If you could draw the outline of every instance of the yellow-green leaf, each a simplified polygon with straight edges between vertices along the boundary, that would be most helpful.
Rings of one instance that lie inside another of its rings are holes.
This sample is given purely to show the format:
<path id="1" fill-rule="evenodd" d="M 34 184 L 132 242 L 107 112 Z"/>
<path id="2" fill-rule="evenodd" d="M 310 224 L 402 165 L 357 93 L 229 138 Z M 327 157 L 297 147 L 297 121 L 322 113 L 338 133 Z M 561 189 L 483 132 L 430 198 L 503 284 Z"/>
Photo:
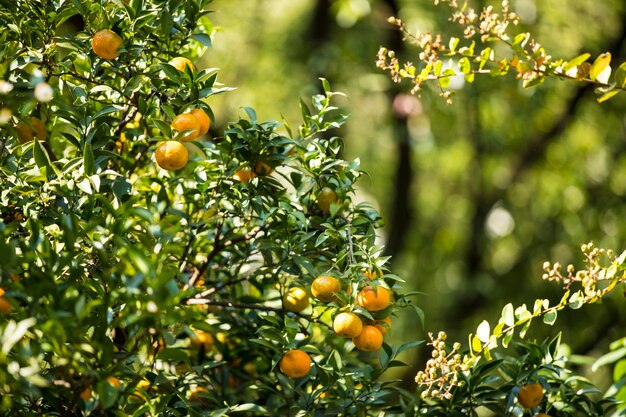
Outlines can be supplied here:
<path id="1" fill-rule="evenodd" d="M 566 72 L 571 69 L 580 65 L 588 59 L 591 55 L 588 53 L 584 53 L 569 61 L 565 64 L 563 68 L 563 72 Z"/>
<path id="2" fill-rule="evenodd" d="M 620 93 L 620 90 L 614 90 L 610 91 L 597 98 L 597 101 L 600 103 L 604 102 L 610 99 L 619 93 Z"/>
<path id="3" fill-rule="evenodd" d="M 594 80 L 610 65 L 611 59 L 611 54 L 607 52 L 602 54 L 597 58 L 593 64 L 589 73 L 589 77 Z"/>

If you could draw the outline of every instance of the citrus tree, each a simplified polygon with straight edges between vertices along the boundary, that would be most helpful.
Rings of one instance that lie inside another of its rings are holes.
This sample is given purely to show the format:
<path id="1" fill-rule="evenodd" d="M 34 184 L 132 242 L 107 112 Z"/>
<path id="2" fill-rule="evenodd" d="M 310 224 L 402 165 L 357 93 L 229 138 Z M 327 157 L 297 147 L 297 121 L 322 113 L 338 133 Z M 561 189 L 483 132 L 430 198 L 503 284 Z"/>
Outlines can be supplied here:
<path id="1" fill-rule="evenodd" d="M 342 140 L 333 134 L 346 119 L 331 102 L 335 94 L 323 79 L 321 92 L 309 103 L 301 102 L 302 122 L 298 125 L 258 120 L 253 109 L 243 107 L 241 119 L 229 123 L 224 131 L 211 130 L 213 96 L 230 90 L 217 81 L 218 70 L 196 67 L 197 60 L 211 45 L 214 29 L 209 18 L 209 0 L 117 0 L 106 2 L 79 0 L 20 0 L 0 7 L 0 127 L 0 411 L 6 415 L 317 415 L 365 415 L 402 407 L 386 399 L 394 390 L 378 377 L 388 368 L 401 365 L 395 355 L 421 343 L 417 340 L 395 348 L 383 342 L 395 310 L 413 304 L 394 284 L 402 280 L 387 271 L 375 234 L 381 218 L 368 204 L 353 202 L 355 181 L 360 177 L 359 162 L 341 160 Z"/>

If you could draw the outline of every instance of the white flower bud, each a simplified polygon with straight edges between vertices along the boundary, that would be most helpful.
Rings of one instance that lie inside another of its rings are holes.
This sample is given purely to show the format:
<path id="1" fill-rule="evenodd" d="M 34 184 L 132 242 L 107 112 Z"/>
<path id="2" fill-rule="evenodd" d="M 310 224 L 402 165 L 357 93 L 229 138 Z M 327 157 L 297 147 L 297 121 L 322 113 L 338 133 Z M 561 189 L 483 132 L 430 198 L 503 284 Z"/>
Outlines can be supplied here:
<path id="1" fill-rule="evenodd" d="M 42 83 L 37 84 L 34 91 L 35 97 L 38 101 L 46 103 L 52 100 L 54 93 L 52 87 L 48 84 L 44 82 L 40 82 Z"/>

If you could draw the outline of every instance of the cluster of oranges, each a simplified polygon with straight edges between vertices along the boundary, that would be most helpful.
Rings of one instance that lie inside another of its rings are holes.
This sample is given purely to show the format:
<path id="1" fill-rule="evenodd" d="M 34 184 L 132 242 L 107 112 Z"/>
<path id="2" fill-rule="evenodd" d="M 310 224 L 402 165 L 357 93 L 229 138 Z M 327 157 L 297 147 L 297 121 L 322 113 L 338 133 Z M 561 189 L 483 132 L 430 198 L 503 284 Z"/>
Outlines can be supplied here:
<path id="1" fill-rule="evenodd" d="M 206 112 L 198 107 L 189 112 L 177 115 L 171 122 L 172 131 L 176 132 L 175 140 L 167 140 L 158 143 L 155 154 L 156 162 L 161 168 L 172 171 L 181 169 L 188 163 L 189 153 L 183 142 L 192 141 L 207 133 L 210 127 L 211 121 Z M 123 43 L 121 37 L 111 30 L 105 29 L 95 33 L 92 39 L 92 49 L 99 57 L 109 60 L 116 59 L 120 54 L 120 49 Z M 189 59 L 182 57 L 175 57 L 168 63 L 179 71 L 184 72 L 186 67 L 193 69 L 193 64 Z"/>
<path id="2" fill-rule="evenodd" d="M 381 348 L 384 336 L 391 324 L 391 320 L 388 316 L 377 320 L 364 320 L 350 309 L 355 306 L 346 306 L 334 317 L 332 327 L 336 334 L 347 338 L 351 338 L 356 348 L 365 352 L 372 352 Z M 387 287 L 367 285 L 357 293 L 354 305 L 362 308 L 371 313 L 377 313 L 387 308 L 391 302 L 391 292 Z M 279 363 L 280 371 L 292 378 L 300 378 L 308 374 L 311 367 L 311 359 L 303 350 L 293 349 L 284 354 Z M 311 294 L 322 303 L 329 303 L 337 300 L 337 294 L 341 292 L 341 285 L 338 279 L 332 276 L 322 275 L 315 279 L 310 288 Z M 293 312 L 301 312 L 309 306 L 309 295 L 305 288 L 298 287 L 291 287 L 283 297 L 284 308 Z M 370 281 L 375 275 L 369 272 L 365 274 Z"/>

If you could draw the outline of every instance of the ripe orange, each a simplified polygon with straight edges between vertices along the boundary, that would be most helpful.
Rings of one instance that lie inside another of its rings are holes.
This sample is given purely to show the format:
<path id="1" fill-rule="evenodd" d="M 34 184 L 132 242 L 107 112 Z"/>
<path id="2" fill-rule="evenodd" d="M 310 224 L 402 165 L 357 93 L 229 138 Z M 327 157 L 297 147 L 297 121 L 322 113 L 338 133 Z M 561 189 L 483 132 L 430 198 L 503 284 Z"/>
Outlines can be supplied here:
<path id="1" fill-rule="evenodd" d="M 297 287 L 293 287 L 284 295 L 283 300 L 284 308 L 289 311 L 294 312 L 299 312 L 305 309 L 309 306 L 309 300 L 307 292 L 303 288 Z"/>
<path id="2" fill-rule="evenodd" d="M 361 319 L 356 315 L 352 313 L 348 312 L 343 312 L 338 314 L 335 318 L 333 322 L 333 328 L 336 333 L 344 337 L 351 338 L 358 336 L 363 330 L 363 325 Z"/>
<path id="3" fill-rule="evenodd" d="M 204 347 L 205 352 L 209 352 L 214 345 L 215 341 L 211 334 L 203 331 L 197 330 L 199 331 L 195 331 L 195 336 L 190 337 L 190 342 L 193 347 L 198 350 L 202 347 Z"/>
<path id="4" fill-rule="evenodd" d="M 112 385 L 114 388 L 118 389 L 121 387 L 121 383 L 119 379 L 113 376 L 111 376 L 107 378 L 108 383 Z"/>
<path id="5" fill-rule="evenodd" d="M 162 141 L 157 146 L 155 154 L 157 163 L 161 168 L 172 171 L 181 169 L 187 164 L 189 156 L 188 152 L 184 145 L 177 141 Z"/>
<path id="6" fill-rule="evenodd" d="M 114 32 L 108 29 L 104 29 L 95 33 L 92 39 L 92 49 L 100 58 L 111 60 L 117 58 L 120 54 L 118 51 L 122 44 L 123 43 L 121 37 Z"/>
<path id="7" fill-rule="evenodd" d="M 364 308 L 369 311 L 379 311 L 385 309 L 390 303 L 390 294 L 389 290 L 381 286 L 375 288 L 371 286 L 367 286 L 358 293 L 356 300 L 356 304 Z"/>
<path id="8" fill-rule="evenodd" d="M 86 387 L 80 394 L 80 398 L 86 401 L 90 399 L 92 395 L 92 390 L 90 387 Z"/>
<path id="9" fill-rule="evenodd" d="M 313 282 L 311 286 L 311 291 L 312 295 L 321 301 L 327 303 L 332 301 L 336 298 L 335 294 L 341 291 L 341 287 L 339 281 L 335 278 L 331 276 L 318 276 Z"/>
<path id="10" fill-rule="evenodd" d="M 318 207 L 324 212 L 329 214 L 331 203 L 335 203 L 337 199 L 337 195 L 335 191 L 328 187 L 323 187 L 317 195 L 317 201 Z"/>
<path id="11" fill-rule="evenodd" d="M 204 397 L 200 397 L 199 394 L 208 393 L 208 389 L 204 388 L 205 387 L 197 386 L 199 387 L 192 388 L 190 391 L 189 400 L 192 402 L 206 402 L 209 400 L 208 399 Z"/>
<path id="12" fill-rule="evenodd" d="M 199 108 L 194 109 L 189 113 L 196 118 L 200 124 L 199 136 L 205 135 L 209 130 L 211 124 L 211 120 L 205 111 Z"/>
<path id="13" fill-rule="evenodd" d="M 360 334 L 352 339 L 354 344 L 359 350 L 367 352 L 371 352 L 380 349 L 382 345 L 383 341 L 383 335 L 380 330 L 375 327 L 376 326 L 366 325 Z"/>
<path id="14" fill-rule="evenodd" d="M 251 169 L 247 168 L 243 168 L 235 173 L 232 178 L 237 181 L 245 183 L 250 182 L 248 181 L 256 176 L 256 175 Z"/>
<path id="15" fill-rule="evenodd" d="M 273 172 L 273 168 L 267 163 L 264 161 L 260 160 L 256 163 L 255 168 L 255 173 L 260 176 L 264 176 L 269 175 Z"/>
<path id="16" fill-rule="evenodd" d="M 533 384 L 528 384 L 521 387 L 517 395 L 517 398 L 520 404 L 525 408 L 529 409 L 539 406 L 544 396 L 543 391 L 543 387 L 538 383 L 531 383 Z"/>
<path id="17" fill-rule="evenodd" d="M 311 368 L 311 360 L 308 354 L 301 350 L 297 349 L 293 349 L 285 353 L 279 362 L 279 368 L 282 373 L 291 378 L 301 378 L 308 374 Z"/>
<path id="18" fill-rule="evenodd" d="M 184 142 L 192 141 L 196 139 L 200 134 L 201 124 L 199 120 L 194 115 L 190 113 L 177 115 L 174 119 L 171 124 L 171 128 L 179 132 L 190 131 L 185 134 L 186 135 L 180 139 Z"/>
<path id="19" fill-rule="evenodd" d="M 374 327 L 375 327 L 380 330 L 383 335 L 387 333 L 388 329 L 390 329 L 391 325 L 391 321 L 390 317 L 386 317 L 381 320 L 376 320 L 374 323 Z M 387 326 L 384 325 L 386 324 Z"/>
<path id="20" fill-rule="evenodd" d="M 190 67 L 193 71 L 194 67 L 194 66 L 192 62 L 188 59 L 183 57 L 175 57 L 169 61 L 169 64 L 176 68 L 179 71 L 184 72 L 186 66 Z"/>
<path id="21" fill-rule="evenodd" d="M 32 116 L 29 120 L 30 126 L 24 122 L 18 123 L 16 127 L 18 139 L 23 143 L 30 142 L 36 138 L 41 141 L 45 140 L 47 136 L 47 131 L 45 126 L 40 119 Z"/>
<path id="22" fill-rule="evenodd" d="M 12 305 L 7 301 L 5 297 L 0 297 L 0 314 L 7 314 L 11 313 L 12 309 Z"/>
<path id="23" fill-rule="evenodd" d="M 9 314 L 12 310 L 12 305 L 8 302 L 4 296 L 5 292 L 5 290 L 4 289 L 0 288 L 0 314 Z"/>

